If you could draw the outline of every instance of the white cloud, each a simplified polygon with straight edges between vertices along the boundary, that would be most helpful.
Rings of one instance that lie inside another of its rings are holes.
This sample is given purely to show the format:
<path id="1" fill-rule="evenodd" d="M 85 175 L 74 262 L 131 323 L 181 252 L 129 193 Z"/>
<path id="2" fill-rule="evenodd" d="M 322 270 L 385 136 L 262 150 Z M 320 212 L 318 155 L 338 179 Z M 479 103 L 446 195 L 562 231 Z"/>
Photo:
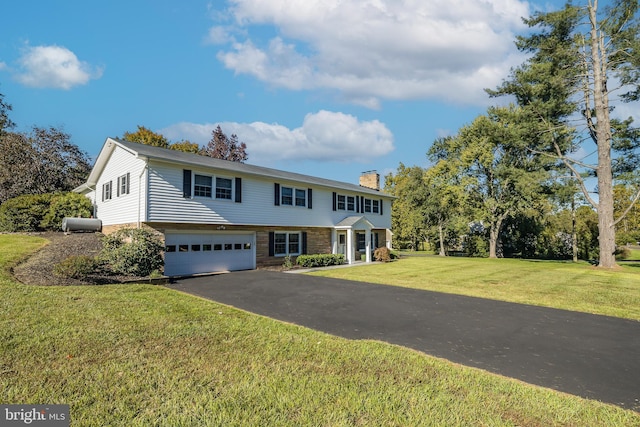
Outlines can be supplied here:
<path id="1" fill-rule="evenodd" d="M 241 40 L 227 37 L 228 42 L 217 56 L 224 65 L 237 73 L 250 75 L 273 86 L 295 90 L 310 89 L 338 90 L 341 96 L 357 104 L 378 108 L 380 99 L 411 99 L 438 98 L 461 103 L 485 102 L 484 87 L 494 87 L 507 76 L 510 68 L 523 60 L 514 47 L 514 32 L 523 28 L 521 17 L 529 15 L 528 3 L 518 0 L 284 0 L 230 0 L 227 19 L 235 22 L 236 34 L 244 33 Z M 279 35 L 267 41 L 260 39 L 258 30 L 266 26 L 274 27 Z M 213 28 L 214 35 L 221 31 Z"/>
<path id="2" fill-rule="evenodd" d="M 18 61 L 20 67 L 16 75 L 17 80 L 27 86 L 43 88 L 45 87 L 63 89 L 67 90 L 75 86 L 87 84 L 90 79 L 100 78 L 102 74 L 102 69 L 94 67 L 85 62 L 79 60 L 73 52 L 64 47 L 52 45 L 54 46 L 28 46 Z"/>
<path id="3" fill-rule="evenodd" d="M 6 63 L 1 61 L 0 62 L 0 71 L 6 70 L 8 68 Z"/>
<path id="4" fill-rule="evenodd" d="M 244 123 L 229 122 L 213 124 L 177 123 L 159 131 L 172 141 L 186 139 L 204 146 L 210 139 L 212 131 L 218 124 L 227 135 L 236 134 L 242 142 L 246 143 L 250 163 L 268 165 L 280 161 L 299 161 L 346 162 L 358 161 L 364 163 L 388 154 L 394 150 L 393 134 L 383 123 L 376 120 L 370 121 L 360 121 L 354 116 L 338 112 L 331 112 L 322 110 L 314 114 L 307 114 L 301 126 L 293 130 L 278 124 L 270 124 L 262 122 Z"/>

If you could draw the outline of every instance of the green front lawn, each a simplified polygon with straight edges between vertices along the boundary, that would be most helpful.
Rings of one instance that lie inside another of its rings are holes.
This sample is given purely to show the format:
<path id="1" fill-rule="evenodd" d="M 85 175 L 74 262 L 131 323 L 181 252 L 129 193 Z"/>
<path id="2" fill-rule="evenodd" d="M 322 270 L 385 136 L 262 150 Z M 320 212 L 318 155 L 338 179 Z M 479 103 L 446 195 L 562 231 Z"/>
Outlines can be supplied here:
<path id="1" fill-rule="evenodd" d="M 351 341 L 265 318 L 158 286 L 148 285 L 117 285 L 74 287 L 35 287 L 16 284 L 7 272 L 8 267 L 44 242 L 40 239 L 18 235 L 0 235 L 0 403 L 70 403 L 72 426 L 287 426 L 370 426 L 557 426 L 640 426 L 640 414 L 534 386 L 442 360 L 396 346 L 370 341 Z"/>
<path id="2" fill-rule="evenodd" d="M 359 266 L 310 273 L 316 275 L 400 286 L 544 306 L 640 320 L 640 266 L 624 266 L 614 271 L 604 271 L 585 263 L 507 259 L 494 259 L 427 256 L 403 257 L 391 263 Z"/>

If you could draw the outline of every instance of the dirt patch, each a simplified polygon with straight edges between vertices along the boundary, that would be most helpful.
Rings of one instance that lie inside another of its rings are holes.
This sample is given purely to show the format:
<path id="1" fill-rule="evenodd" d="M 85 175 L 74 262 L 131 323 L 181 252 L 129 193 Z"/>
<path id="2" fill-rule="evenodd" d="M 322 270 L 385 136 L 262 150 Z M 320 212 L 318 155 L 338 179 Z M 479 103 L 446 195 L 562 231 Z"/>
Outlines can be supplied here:
<path id="1" fill-rule="evenodd" d="M 117 276 L 93 275 L 83 279 L 75 279 L 62 277 L 54 275 L 54 266 L 71 256 L 84 255 L 92 257 L 97 255 L 102 248 L 102 241 L 103 235 L 99 233 L 77 233 L 65 234 L 61 232 L 50 232 L 48 233 L 34 233 L 30 234 L 45 238 L 50 242 L 25 261 L 13 268 L 12 272 L 15 278 L 23 284 L 36 285 L 89 285 L 125 282 L 141 278 L 125 276 Z"/>

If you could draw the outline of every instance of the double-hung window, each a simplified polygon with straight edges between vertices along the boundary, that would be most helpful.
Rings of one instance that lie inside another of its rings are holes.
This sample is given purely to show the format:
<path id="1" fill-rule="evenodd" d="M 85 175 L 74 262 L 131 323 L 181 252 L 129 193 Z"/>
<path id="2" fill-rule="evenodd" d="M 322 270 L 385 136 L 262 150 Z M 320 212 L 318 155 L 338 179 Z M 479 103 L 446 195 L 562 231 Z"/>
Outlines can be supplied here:
<path id="1" fill-rule="evenodd" d="M 232 180 L 227 178 L 223 178 L 217 177 L 216 180 L 216 189 L 215 191 L 216 199 L 226 199 L 231 200 L 232 196 Z"/>
<path id="2" fill-rule="evenodd" d="M 301 244 L 300 233 L 297 232 L 293 233 L 281 232 L 283 233 L 276 232 L 274 235 L 274 256 L 299 255 L 301 252 Z"/>
<path id="3" fill-rule="evenodd" d="M 197 175 L 196 173 L 194 181 L 194 195 L 200 197 L 212 197 L 212 176 Z"/>
<path id="4" fill-rule="evenodd" d="M 102 200 L 104 201 L 113 199 L 112 198 L 113 189 L 112 186 L 112 181 L 110 181 L 102 185 Z"/>
<path id="5" fill-rule="evenodd" d="M 380 212 L 379 207 L 380 201 L 378 200 L 372 200 L 372 212 L 374 213 L 378 213 Z"/>
<path id="6" fill-rule="evenodd" d="M 350 211 L 355 211 L 355 200 L 354 196 L 347 196 L 347 210 Z"/>
<path id="7" fill-rule="evenodd" d="M 346 196 L 342 195 L 338 195 L 337 198 L 337 209 L 340 210 L 345 210 L 346 208 Z"/>
<path id="8" fill-rule="evenodd" d="M 283 205 L 287 205 L 292 206 L 293 204 L 293 188 L 287 187 L 282 187 L 281 194 L 281 204 Z"/>
<path id="9" fill-rule="evenodd" d="M 295 204 L 296 206 L 305 207 L 306 205 L 306 191 L 302 189 L 295 189 Z"/>
<path id="10" fill-rule="evenodd" d="M 372 211 L 372 200 L 370 199 L 364 199 L 364 212 L 369 213 L 373 212 Z"/>

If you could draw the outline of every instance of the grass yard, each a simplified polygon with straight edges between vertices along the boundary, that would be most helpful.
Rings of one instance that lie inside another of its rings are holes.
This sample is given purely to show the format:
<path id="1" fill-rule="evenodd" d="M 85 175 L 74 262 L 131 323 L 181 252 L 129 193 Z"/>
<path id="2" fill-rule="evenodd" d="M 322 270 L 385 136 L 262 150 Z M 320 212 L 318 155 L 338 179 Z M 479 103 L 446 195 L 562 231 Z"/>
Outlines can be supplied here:
<path id="1" fill-rule="evenodd" d="M 310 274 L 385 284 L 507 301 L 640 320 L 640 264 L 626 265 L 615 271 L 603 271 L 584 263 L 580 263 L 510 259 L 495 259 L 429 256 L 410 256 L 391 263 L 359 266 L 349 268 L 319 271 Z"/>
<path id="2" fill-rule="evenodd" d="M 34 287 L 15 283 L 7 271 L 11 265 L 44 243 L 42 239 L 18 235 L 0 235 L 0 403 L 70 403 L 72 426 L 323 426 L 640 426 L 640 414 L 534 386 L 451 363 L 396 346 L 370 341 L 351 341 L 246 313 L 232 308 L 153 285 L 116 285 L 73 287 Z"/>

